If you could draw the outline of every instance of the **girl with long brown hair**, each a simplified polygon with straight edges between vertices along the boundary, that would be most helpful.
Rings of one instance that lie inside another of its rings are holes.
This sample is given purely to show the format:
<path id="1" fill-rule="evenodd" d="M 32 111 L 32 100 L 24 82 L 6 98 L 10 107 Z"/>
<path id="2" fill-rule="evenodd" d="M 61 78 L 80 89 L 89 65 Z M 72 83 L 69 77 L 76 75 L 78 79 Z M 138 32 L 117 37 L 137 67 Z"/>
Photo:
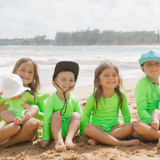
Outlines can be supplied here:
<path id="1" fill-rule="evenodd" d="M 116 65 L 114 65 L 111 61 L 107 60 L 108 61 L 104 61 L 97 67 L 95 71 L 94 86 L 94 91 L 89 97 L 86 104 L 82 117 L 81 135 L 82 134 L 84 133 L 92 139 L 87 140 L 90 145 L 95 145 L 99 143 L 101 143 L 109 145 L 113 145 L 130 146 L 139 145 L 139 140 L 135 140 L 123 141 L 121 140 L 123 139 L 130 135 L 134 132 L 133 128 L 133 124 L 129 122 L 131 122 L 130 112 L 128 106 L 127 98 L 125 93 L 121 90 L 120 89 L 122 86 L 122 80 L 119 74 L 119 71 Z M 122 114 L 124 125 L 120 126 L 119 119 L 119 111 L 120 109 Z M 91 125 L 90 122 L 90 117 L 91 119 Z M 91 117 L 92 114 L 92 119 Z"/>
<path id="2" fill-rule="evenodd" d="M 40 91 L 40 83 L 38 71 L 38 67 L 36 62 L 30 58 L 20 58 L 16 63 L 13 69 L 12 73 L 17 74 L 21 77 L 23 81 L 23 85 L 26 87 L 30 87 L 31 89 L 30 94 L 31 94 L 35 97 L 37 95 L 42 95 L 42 93 Z M 43 121 L 45 106 L 45 101 L 40 101 L 42 102 L 36 102 L 35 105 L 37 105 L 39 107 L 39 111 L 40 111 L 36 117 L 36 119 Z M 24 105 L 25 108 L 25 104 L 27 107 L 28 105 L 27 101 Z M 29 102 L 29 105 L 33 105 L 34 103 Z"/>
<path id="3" fill-rule="evenodd" d="M 45 105 L 45 101 L 41 101 L 41 102 L 30 104 L 32 103 L 28 104 L 26 101 L 23 105 L 24 108 L 26 109 L 32 105 L 34 104 L 38 106 L 40 111 L 36 117 L 36 119 L 32 117 L 22 125 L 19 125 L 14 123 L 10 123 L 0 129 L 0 147 L 8 147 L 13 145 L 19 143 L 27 141 L 32 141 L 35 139 L 38 128 L 38 121 L 35 119 L 43 120 Z M 40 86 L 39 76 L 38 73 L 38 69 L 37 65 L 32 59 L 28 58 L 23 58 L 19 60 L 18 60 L 15 65 L 12 73 L 19 75 L 22 78 L 24 87 L 30 87 L 31 91 L 30 90 L 30 94 L 35 95 L 33 96 L 41 95 L 40 90 L 39 92 Z M 5 102 L 1 102 L 3 103 L 0 106 L 0 115 L 1 117 L 1 112 L 5 110 L 9 106 L 5 105 Z M 47 99 L 49 96 L 48 94 L 48 96 Z"/>

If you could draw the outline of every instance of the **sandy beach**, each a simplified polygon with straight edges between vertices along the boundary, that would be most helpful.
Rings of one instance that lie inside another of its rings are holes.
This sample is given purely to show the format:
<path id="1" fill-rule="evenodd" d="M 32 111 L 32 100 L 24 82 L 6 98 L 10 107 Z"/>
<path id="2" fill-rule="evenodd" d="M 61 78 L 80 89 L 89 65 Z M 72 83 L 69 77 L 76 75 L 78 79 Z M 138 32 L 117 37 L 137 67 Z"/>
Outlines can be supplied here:
<path id="1" fill-rule="evenodd" d="M 40 136 L 33 142 L 27 142 L 19 144 L 16 145 L 9 148 L 3 149 L 5 148 L 0 148 L 0 159 L 3 160 L 13 160 L 17 159 L 24 160 L 31 160 L 29 159 L 36 160 L 43 160 L 52 159 L 63 160 L 61 159 L 68 160 L 99 160 L 103 159 L 110 160 L 123 160 L 127 159 L 132 160 L 142 160 L 140 159 L 148 160 L 152 159 L 156 160 L 160 160 L 160 149 L 157 149 L 156 144 L 156 142 L 140 142 L 140 146 L 127 147 L 115 146 L 109 146 L 100 144 L 95 146 L 91 146 L 87 144 L 87 139 L 86 137 L 82 137 L 78 135 L 75 138 L 75 146 L 73 150 L 69 150 L 65 152 L 61 153 L 55 151 L 54 148 L 54 141 L 51 141 L 50 145 L 47 149 L 43 149 L 40 147 L 40 143 L 42 135 L 42 127 L 43 123 L 41 121 L 39 127 Z M 128 103 L 131 114 L 131 120 L 133 123 L 139 119 L 137 113 L 135 100 L 134 89 L 136 84 L 140 77 L 139 78 L 135 78 L 129 79 L 124 80 L 124 88 L 128 98 Z M 83 110 L 88 96 L 92 93 L 93 89 L 93 85 L 87 85 L 89 86 L 76 87 L 72 93 L 76 95 L 79 99 L 82 107 Z M 120 122 L 122 122 L 122 118 L 120 115 Z M 0 125 L 1 127 L 2 123 L 1 121 Z"/>

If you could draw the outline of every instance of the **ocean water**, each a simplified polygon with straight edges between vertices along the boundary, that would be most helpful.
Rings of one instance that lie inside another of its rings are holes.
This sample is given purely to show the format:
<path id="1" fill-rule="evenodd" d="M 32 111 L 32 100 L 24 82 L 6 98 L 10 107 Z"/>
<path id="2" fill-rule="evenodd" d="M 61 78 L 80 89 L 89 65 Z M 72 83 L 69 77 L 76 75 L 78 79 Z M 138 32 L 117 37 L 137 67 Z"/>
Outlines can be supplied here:
<path id="1" fill-rule="evenodd" d="M 95 68 L 99 65 L 101 61 L 109 59 L 116 63 L 119 68 L 121 75 L 123 79 L 142 76 L 143 74 L 138 63 L 138 61 L 142 53 L 145 51 L 152 49 L 160 50 L 160 46 L 0 46 L 0 86 L 1 88 L 2 81 L 5 75 L 12 73 L 13 67 L 17 60 L 24 57 L 29 57 L 36 61 L 38 65 L 41 85 L 41 90 L 44 92 L 50 91 L 54 91 L 52 84 L 52 77 L 55 66 L 57 62 L 62 61 L 74 61 L 78 63 L 80 67 L 80 70 L 76 86 L 82 86 L 86 85 L 93 84 L 94 72 Z"/>

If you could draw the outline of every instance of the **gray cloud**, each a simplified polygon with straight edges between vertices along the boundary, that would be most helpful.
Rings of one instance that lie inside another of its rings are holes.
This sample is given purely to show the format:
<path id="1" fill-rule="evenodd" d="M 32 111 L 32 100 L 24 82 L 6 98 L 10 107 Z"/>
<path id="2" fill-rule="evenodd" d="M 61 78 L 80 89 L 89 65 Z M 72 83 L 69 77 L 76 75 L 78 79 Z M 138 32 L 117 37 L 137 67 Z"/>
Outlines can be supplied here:
<path id="1" fill-rule="evenodd" d="M 160 25 L 160 4 L 159 0 L 140 0 L 142 1 L 136 0 L 85 0 L 33 0 L 2 0 L 2 4 L 0 8 L 0 29 L 2 32 L 0 38 L 21 38 L 23 37 L 28 38 L 33 37 L 37 35 L 45 35 L 49 38 L 55 39 L 54 38 L 57 31 L 64 31 L 71 32 L 79 30 L 83 30 L 88 28 L 93 29 L 107 30 L 126 31 L 140 30 L 157 31 Z"/>

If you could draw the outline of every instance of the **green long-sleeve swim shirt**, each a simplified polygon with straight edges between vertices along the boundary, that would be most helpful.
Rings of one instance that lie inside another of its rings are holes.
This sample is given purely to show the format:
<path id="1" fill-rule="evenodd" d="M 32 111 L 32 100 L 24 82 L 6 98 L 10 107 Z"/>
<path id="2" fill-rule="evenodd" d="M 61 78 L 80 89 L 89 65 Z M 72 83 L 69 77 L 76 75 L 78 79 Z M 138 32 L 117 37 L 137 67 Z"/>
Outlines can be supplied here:
<path id="1" fill-rule="evenodd" d="M 158 109 L 158 104 L 159 100 L 158 99 L 158 95 L 153 85 L 147 78 L 148 77 L 142 77 L 138 82 L 135 88 L 135 95 L 137 107 L 137 111 L 141 121 L 143 121 L 149 124 L 151 124 L 151 115 L 153 111 L 153 110 Z M 159 80 L 159 85 L 156 85 L 156 88 L 159 94 L 160 94 L 160 77 Z"/>
<path id="2" fill-rule="evenodd" d="M 49 99 L 47 100 L 46 105 L 44 116 L 43 127 L 43 135 L 42 140 L 50 140 L 51 126 L 51 118 L 52 114 L 56 112 L 60 112 L 63 107 L 64 103 L 62 100 L 60 100 L 56 93 L 53 93 Z M 70 93 L 70 97 L 67 101 L 67 108 L 66 112 L 62 117 L 62 119 L 66 119 L 66 120 L 70 118 L 73 112 L 77 112 L 81 114 L 82 116 L 82 109 L 80 105 L 79 101 L 77 97 Z M 63 109 L 63 111 L 62 114 L 64 111 Z"/>
<path id="3" fill-rule="evenodd" d="M 10 99 L 4 99 L 0 97 L 0 104 L 4 101 L 6 102 L 3 104 L 8 104 L 8 108 L 5 110 L 8 110 L 12 112 L 13 112 L 13 110 L 11 104 L 12 104 L 15 111 L 18 110 L 24 110 L 23 106 L 24 102 L 25 101 L 34 103 L 35 102 L 39 102 L 44 100 L 48 98 L 48 94 L 38 95 L 37 95 L 35 99 L 34 96 L 28 92 L 24 92 L 24 93 L 23 97 L 20 98 L 16 100 Z M 1 121 L 2 121 L 1 117 L 0 120 Z M 15 113 L 16 115 L 16 112 Z"/>
<path id="4" fill-rule="evenodd" d="M 39 108 L 39 112 L 36 117 L 36 119 L 38 119 L 42 121 L 43 121 L 45 108 L 46 104 L 45 100 L 48 98 L 47 96 L 47 98 L 41 101 L 33 103 L 34 102 L 27 102 L 31 105 L 35 105 L 34 104 L 38 106 Z M 37 96 L 42 96 L 43 94 L 39 91 L 41 90 L 37 90 L 36 95 Z M 29 93 L 32 95 L 32 94 L 30 91 Z"/>
<path id="5" fill-rule="evenodd" d="M 82 120 L 80 134 L 82 134 L 84 133 L 84 129 L 87 124 L 90 124 L 90 117 L 91 119 L 91 124 L 97 125 L 103 128 L 105 132 L 110 132 L 111 128 L 115 125 L 119 124 L 119 112 L 120 108 L 119 103 L 119 98 L 116 92 L 115 92 L 113 96 L 109 98 L 100 97 L 97 109 L 96 108 L 96 100 L 95 102 L 94 94 L 92 93 L 87 100 L 87 102 L 84 111 L 83 110 Z M 123 97 L 123 103 L 121 107 L 121 110 L 123 118 L 123 122 L 126 123 L 130 123 L 131 121 L 130 112 L 128 106 L 127 98 L 125 93 L 123 92 L 122 91 Z M 91 117 L 92 114 L 92 119 Z"/>

